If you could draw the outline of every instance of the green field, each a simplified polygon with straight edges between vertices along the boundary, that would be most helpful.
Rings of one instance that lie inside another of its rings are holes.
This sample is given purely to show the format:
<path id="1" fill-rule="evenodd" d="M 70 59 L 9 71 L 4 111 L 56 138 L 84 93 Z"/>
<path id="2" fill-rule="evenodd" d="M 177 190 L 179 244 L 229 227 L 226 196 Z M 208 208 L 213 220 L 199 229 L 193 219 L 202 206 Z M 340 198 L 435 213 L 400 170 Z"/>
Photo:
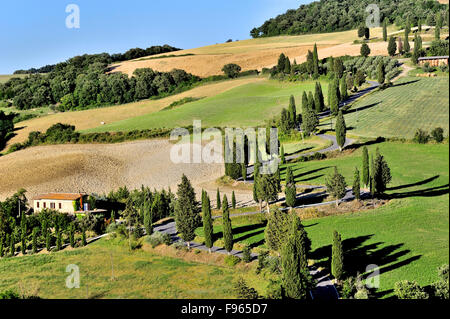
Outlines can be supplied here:
<path id="1" fill-rule="evenodd" d="M 428 285 L 437 279 L 436 267 L 449 262 L 449 180 L 448 165 L 449 161 L 448 144 L 438 145 L 426 145 L 386 142 L 369 146 L 369 152 L 374 153 L 377 146 L 390 165 L 393 180 L 387 193 L 391 195 L 391 201 L 383 207 L 363 212 L 308 220 L 304 222 L 313 245 L 313 253 L 311 257 L 328 267 L 328 258 L 331 254 L 332 233 L 335 229 L 342 234 L 346 251 L 345 264 L 349 272 L 354 275 L 358 271 L 364 273 L 365 267 L 370 264 L 376 264 L 381 268 L 380 293 L 389 295 L 395 282 L 403 279 L 416 280 L 423 285 Z M 325 177 L 336 165 L 350 186 L 353 181 L 353 171 L 356 166 L 361 170 L 362 162 L 362 153 L 360 148 L 349 156 L 328 160 L 291 164 L 298 184 L 324 184 Z M 257 219 L 253 221 L 248 217 L 247 223 L 240 218 L 233 220 L 237 241 L 256 246 L 264 246 L 264 227 Z M 216 223 L 215 231 L 221 233 L 220 223 Z M 199 236 L 203 232 L 198 230 Z"/>
<path id="2" fill-rule="evenodd" d="M 215 96 L 185 104 L 177 108 L 161 112 L 153 113 L 109 124 L 89 130 L 87 132 L 125 131 L 137 129 L 146 129 L 160 127 L 175 127 L 192 125 L 193 119 L 202 120 L 203 127 L 223 127 L 227 126 L 236 127 L 249 127 L 264 124 L 266 120 L 278 115 L 283 107 L 287 108 L 290 95 L 294 95 L 298 111 L 301 106 L 301 98 L 303 91 L 314 91 L 315 82 L 305 82 L 297 83 L 281 82 L 273 80 L 267 80 L 266 82 L 246 84 Z M 327 83 L 323 81 L 322 86 L 325 95 L 327 91 Z"/>
<path id="3" fill-rule="evenodd" d="M 413 138 L 416 129 L 420 128 L 429 131 L 437 127 L 442 127 L 447 135 L 449 131 L 449 78 L 448 77 L 428 78 L 406 77 L 396 82 L 394 86 L 383 91 L 375 92 L 364 98 L 353 105 L 351 109 L 345 116 L 347 127 L 351 128 L 350 133 L 362 136 L 371 137 L 396 137 Z"/>
<path id="4" fill-rule="evenodd" d="M 148 251 L 138 250 L 130 252 L 126 242 L 115 240 L 102 239 L 85 247 L 70 251 L 64 251 L 49 254 L 0 259 L 0 292 L 10 288 L 19 291 L 21 286 L 30 294 L 36 294 L 42 298 L 62 298 L 66 299 L 93 298 L 109 298 L 120 299 L 124 298 L 155 299 L 177 299 L 192 298 L 197 299 L 234 298 L 231 290 L 234 280 L 239 276 L 245 276 L 251 284 L 259 289 L 264 289 L 267 283 L 262 279 L 256 277 L 254 271 L 248 272 L 244 270 L 210 264 L 186 261 L 182 259 L 163 256 Z M 80 270 L 80 289 L 68 289 L 65 284 L 68 274 L 65 269 L 70 263 L 78 266 Z M 114 280 L 111 280 L 111 257 L 114 265 Z"/>

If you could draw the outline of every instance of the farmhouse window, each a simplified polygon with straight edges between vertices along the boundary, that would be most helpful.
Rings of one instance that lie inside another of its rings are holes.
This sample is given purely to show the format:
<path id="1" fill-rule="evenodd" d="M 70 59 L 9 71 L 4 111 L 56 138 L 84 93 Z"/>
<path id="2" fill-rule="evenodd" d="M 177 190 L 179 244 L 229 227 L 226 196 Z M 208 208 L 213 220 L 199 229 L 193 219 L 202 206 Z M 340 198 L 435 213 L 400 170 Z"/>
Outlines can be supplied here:
<path id="1" fill-rule="evenodd" d="M 46 202 L 43 203 L 43 208 L 46 208 Z"/>
<path id="2" fill-rule="evenodd" d="M 37 208 L 41 207 L 40 206 L 40 203 L 38 201 L 37 203 Z"/>
<path id="3" fill-rule="evenodd" d="M 55 207 L 55 203 L 50 203 L 50 207 L 51 209 L 55 209 L 56 205 Z"/>
<path id="4" fill-rule="evenodd" d="M 58 205 L 59 209 L 61 209 L 62 208 L 62 204 L 60 202 Z"/>

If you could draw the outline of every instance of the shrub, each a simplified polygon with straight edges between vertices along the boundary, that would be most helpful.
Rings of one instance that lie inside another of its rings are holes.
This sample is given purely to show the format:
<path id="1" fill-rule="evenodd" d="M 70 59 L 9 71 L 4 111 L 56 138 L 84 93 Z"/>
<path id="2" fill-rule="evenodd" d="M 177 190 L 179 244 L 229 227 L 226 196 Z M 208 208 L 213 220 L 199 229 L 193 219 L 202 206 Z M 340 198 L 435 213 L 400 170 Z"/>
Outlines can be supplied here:
<path id="1" fill-rule="evenodd" d="M 267 266 L 267 260 L 269 253 L 268 251 L 262 251 L 258 256 L 258 265 L 256 271 L 258 273 Z"/>
<path id="2" fill-rule="evenodd" d="M 222 69 L 222 70 L 228 78 L 237 78 L 241 70 L 241 68 L 239 65 L 235 64 L 226 64 Z"/>
<path id="3" fill-rule="evenodd" d="M 394 286 L 394 292 L 398 299 L 428 299 L 428 295 L 424 290 L 422 287 L 420 287 L 418 283 L 414 281 L 412 282 L 405 280 L 404 281 L 396 282 Z"/>
<path id="4" fill-rule="evenodd" d="M 282 299 L 283 295 L 283 291 L 282 287 L 281 282 L 276 280 L 270 279 L 270 281 L 268 285 L 266 290 L 267 292 L 267 299 Z"/>
<path id="5" fill-rule="evenodd" d="M 248 286 L 243 278 L 241 277 L 235 282 L 233 286 L 233 290 L 235 295 L 238 299 L 258 299 L 259 297 L 258 293 L 254 288 L 248 287 Z"/>
<path id="6" fill-rule="evenodd" d="M 180 240 L 178 241 L 176 241 L 173 245 L 174 248 L 178 250 L 186 250 L 187 252 L 187 248 L 184 242 Z"/>
<path id="7" fill-rule="evenodd" d="M 437 143 L 441 143 L 443 141 L 444 137 L 444 130 L 440 127 L 439 127 L 432 130 L 431 135 L 433 138 Z"/>
<path id="8" fill-rule="evenodd" d="M 20 299 L 20 297 L 18 293 L 12 290 L 7 290 L 0 292 L 0 300 L 7 299 Z"/>
<path id="9" fill-rule="evenodd" d="M 241 260 L 239 257 L 232 255 L 227 255 L 224 260 L 226 265 L 233 267 L 238 264 Z"/>
<path id="10" fill-rule="evenodd" d="M 244 262 L 248 263 L 251 262 L 252 258 L 251 253 L 251 247 L 248 245 L 246 245 L 243 250 L 243 258 L 242 258 Z"/>
<path id="11" fill-rule="evenodd" d="M 142 246 L 142 241 L 143 240 L 139 239 L 132 238 L 129 242 L 130 249 L 132 250 L 136 250 L 141 248 Z"/>
<path id="12" fill-rule="evenodd" d="M 413 141 L 420 144 L 424 144 L 428 143 L 430 137 L 427 132 L 420 129 L 417 129 L 416 133 L 415 131 L 415 135 Z"/>
<path id="13" fill-rule="evenodd" d="M 172 240 L 170 235 L 169 234 L 156 231 L 151 235 L 146 237 L 146 241 L 154 248 L 162 244 L 164 244 L 168 246 L 172 244 Z"/>

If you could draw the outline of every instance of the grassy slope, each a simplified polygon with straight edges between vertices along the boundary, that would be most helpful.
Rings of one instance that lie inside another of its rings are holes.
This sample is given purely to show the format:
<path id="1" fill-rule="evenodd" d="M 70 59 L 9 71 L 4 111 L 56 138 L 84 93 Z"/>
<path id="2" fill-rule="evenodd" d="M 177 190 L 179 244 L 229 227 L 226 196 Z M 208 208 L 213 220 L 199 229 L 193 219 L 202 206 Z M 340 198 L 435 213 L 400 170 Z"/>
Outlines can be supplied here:
<path id="1" fill-rule="evenodd" d="M 301 101 L 301 96 L 304 91 L 313 91 L 315 82 L 290 83 L 271 80 L 267 80 L 263 82 L 246 84 L 215 96 L 186 104 L 174 109 L 161 112 L 153 113 L 113 123 L 88 130 L 90 132 L 119 131 L 125 131 L 135 129 L 143 129 L 155 127 L 172 127 L 192 125 L 193 119 L 197 119 L 202 120 L 202 126 L 209 126 L 224 127 L 228 125 L 233 127 L 240 126 L 248 127 L 264 124 L 264 121 L 278 115 L 283 107 L 287 108 L 290 95 L 295 95 L 297 107 L 300 111 Z M 321 86 L 326 95 L 327 89 L 327 83 L 323 82 Z"/>
<path id="2" fill-rule="evenodd" d="M 382 136 L 387 137 L 401 137 L 412 138 L 417 128 L 420 128 L 429 131 L 436 127 L 443 127 L 447 135 L 449 131 L 449 109 L 448 105 L 449 99 L 449 78 L 448 77 L 427 78 L 406 77 L 398 81 L 395 86 L 382 91 L 376 92 L 356 103 L 352 109 L 361 109 L 356 112 L 351 112 L 345 116 L 347 127 L 352 127 L 351 134 L 372 137 Z"/>
<path id="3" fill-rule="evenodd" d="M 231 290 L 234 279 L 243 274 L 257 289 L 264 289 L 266 282 L 262 280 L 255 281 L 254 271 L 248 273 L 240 268 L 236 269 L 202 263 L 186 261 L 181 259 L 163 256 L 150 252 L 140 250 L 129 252 L 126 242 L 111 241 L 103 239 L 84 248 L 43 255 L 38 255 L 4 259 L 0 259 L 0 291 L 10 288 L 17 289 L 21 284 L 26 290 L 40 289 L 36 294 L 42 298 L 86 298 L 86 286 L 88 286 L 90 298 L 160 298 L 164 299 L 177 298 L 196 298 L 200 299 L 219 298 L 234 298 Z M 66 268 L 70 264 L 79 265 L 81 289 L 66 289 L 65 282 L 67 277 Z M 115 280 L 111 282 L 111 255 L 113 259 Z"/>
<path id="4" fill-rule="evenodd" d="M 147 114 L 158 111 L 168 106 L 172 103 L 187 97 L 192 97 L 196 98 L 213 96 L 244 84 L 259 82 L 265 80 L 257 77 L 246 77 L 233 80 L 222 81 L 207 84 L 196 87 L 191 90 L 164 98 L 155 100 L 144 100 L 127 104 L 70 112 L 59 113 L 22 122 L 18 125 L 20 129 L 16 131 L 17 135 L 8 144 L 25 141 L 31 131 L 45 131 L 52 125 L 58 123 L 65 123 L 75 125 L 77 129 L 82 130 L 101 126 L 101 122 L 111 123 L 122 120 Z"/>
<path id="5" fill-rule="evenodd" d="M 422 284 L 431 284 L 437 277 L 436 268 L 442 264 L 449 263 L 449 202 L 448 187 L 449 181 L 448 166 L 449 160 L 448 145 L 424 145 L 389 143 L 379 144 L 381 153 L 385 155 L 392 171 L 393 180 L 390 187 L 400 187 L 387 193 L 397 197 L 386 206 L 373 211 L 306 221 L 305 225 L 312 225 L 308 229 L 315 249 L 331 244 L 333 229 L 341 232 L 344 239 L 371 236 L 365 240 L 361 240 L 359 247 L 363 253 L 372 257 L 360 257 L 350 263 L 359 265 L 361 272 L 369 264 L 374 263 L 381 267 L 381 291 L 392 289 L 395 282 L 402 279 L 415 280 Z M 357 151 L 350 157 L 298 165 L 305 168 L 297 172 L 299 174 L 334 165 L 345 175 L 348 184 L 352 183 L 354 166 L 361 168 L 361 151 Z M 323 183 L 325 177 L 320 175 L 330 172 L 330 168 L 309 175 L 317 175 L 316 179 L 308 181 L 312 183 Z M 422 185 L 412 186 L 408 185 L 424 181 Z M 372 146 L 368 150 L 373 153 L 376 146 Z M 296 180 L 306 178 L 306 174 Z M 319 254 L 315 258 L 324 257 Z"/>
<path id="6" fill-rule="evenodd" d="M 368 264 L 377 264 L 381 269 L 380 291 L 389 292 L 395 282 L 403 279 L 416 280 L 423 285 L 429 284 L 437 279 L 436 267 L 449 262 L 449 202 L 448 187 L 449 179 L 448 166 L 449 160 L 448 145 L 423 145 L 386 142 L 369 147 L 369 152 L 374 153 L 377 146 L 386 158 L 391 168 L 393 179 L 390 187 L 397 188 L 387 192 L 395 197 L 388 205 L 371 211 L 307 220 L 304 223 L 312 240 L 314 253 L 312 258 L 326 263 L 331 253 L 329 246 L 332 241 L 332 233 L 335 229 L 340 232 L 347 245 L 347 267 L 355 267 L 363 273 Z M 297 184 L 324 184 L 326 176 L 336 165 L 350 186 L 353 181 L 353 172 L 355 167 L 362 167 L 361 149 L 343 158 L 292 164 Z M 255 246 L 264 246 L 264 227 L 259 220 L 248 217 L 233 219 L 236 240 Z M 221 224 L 218 220 L 215 227 L 215 232 L 221 232 Z M 198 229 L 197 234 L 202 236 L 202 230 Z"/>

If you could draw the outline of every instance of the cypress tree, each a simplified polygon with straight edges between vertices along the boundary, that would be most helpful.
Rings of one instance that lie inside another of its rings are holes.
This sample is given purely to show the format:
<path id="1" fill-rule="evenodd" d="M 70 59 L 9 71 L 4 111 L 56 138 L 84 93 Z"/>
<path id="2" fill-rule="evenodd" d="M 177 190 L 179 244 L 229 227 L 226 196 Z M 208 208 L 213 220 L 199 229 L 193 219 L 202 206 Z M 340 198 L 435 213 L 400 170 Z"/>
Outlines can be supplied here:
<path id="1" fill-rule="evenodd" d="M 418 32 L 422 32 L 422 22 L 420 18 L 418 21 Z"/>
<path id="2" fill-rule="evenodd" d="M 15 237 L 13 233 L 11 233 L 9 243 L 9 252 L 11 257 L 14 257 L 15 255 Z"/>
<path id="3" fill-rule="evenodd" d="M 268 248 L 272 250 L 280 253 L 283 245 L 285 244 L 286 240 L 290 233 L 292 220 L 290 216 L 291 216 L 287 211 L 275 210 L 269 214 L 267 221 L 267 225 L 264 232 L 265 243 Z"/>
<path id="4" fill-rule="evenodd" d="M 341 151 L 345 144 L 346 140 L 346 127 L 345 120 L 343 114 L 341 110 L 339 110 L 338 117 L 337 115 L 335 130 L 336 134 L 336 138 L 339 149 Z"/>
<path id="5" fill-rule="evenodd" d="M 224 195 L 222 204 L 223 220 L 223 232 L 224 248 L 228 253 L 229 255 L 233 248 L 233 237 L 231 220 L 229 216 L 229 212 L 227 196 L 225 195 Z"/>
<path id="6" fill-rule="evenodd" d="M 375 190 L 376 186 L 374 184 L 374 162 L 373 155 L 371 155 L 370 158 L 371 165 L 370 168 L 370 192 L 373 197 L 375 194 Z"/>
<path id="7" fill-rule="evenodd" d="M 369 157 L 368 150 L 366 146 L 364 146 L 363 149 L 363 161 L 362 178 L 363 186 L 364 184 L 366 188 L 367 187 L 369 186 L 369 180 L 370 176 L 369 171 Z"/>
<path id="8" fill-rule="evenodd" d="M 290 74 L 291 72 L 291 66 L 290 61 L 288 57 L 287 56 L 285 60 L 284 73 L 286 74 Z"/>
<path id="9" fill-rule="evenodd" d="M 5 237 L 3 232 L 1 232 L 0 235 L 0 257 L 3 257 L 4 255 L 4 242 L 5 238 L 3 237 Z"/>
<path id="10" fill-rule="evenodd" d="M 302 114 L 302 123 L 301 127 L 304 132 L 306 136 L 309 136 L 316 128 L 319 123 L 319 121 L 316 115 L 314 110 L 308 107 L 305 112 L 305 113 Z"/>
<path id="11" fill-rule="evenodd" d="M 305 259 L 306 254 L 301 252 L 306 252 L 306 248 L 305 237 L 302 233 L 298 216 L 295 216 L 294 224 L 285 245 L 283 246 L 281 255 L 282 271 L 282 286 L 286 297 L 294 299 L 307 299 L 308 291 L 313 287 L 313 282 L 305 266 Z"/>
<path id="12" fill-rule="evenodd" d="M 319 77 L 319 63 L 318 52 L 316 43 L 314 44 L 313 55 L 313 78 L 316 79 Z"/>
<path id="13" fill-rule="evenodd" d="M 390 169 L 384 157 L 380 154 L 378 148 L 377 151 L 373 166 L 373 181 L 374 187 L 373 185 L 374 191 L 373 189 L 374 194 L 378 195 L 382 195 L 385 191 L 392 178 L 391 175 Z"/>
<path id="14" fill-rule="evenodd" d="M 391 56 L 395 56 L 397 49 L 397 45 L 394 37 L 391 36 L 389 39 L 388 46 L 388 54 Z"/>
<path id="15" fill-rule="evenodd" d="M 281 144 L 280 157 L 281 164 L 284 164 L 285 162 L 285 157 L 284 146 L 282 145 Z"/>
<path id="16" fill-rule="evenodd" d="M 75 233 L 75 227 L 73 223 L 72 222 L 69 226 L 69 235 L 70 245 L 73 249 L 75 246 L 75 237 L 74 239 Z"/>
<path id="17" fill-rule="evenodd" d="M 235 193 L 236 192 L 232 191 L 232 208 L 235 209 L 236 209 L 236 200 Z"/>
<path id="18" fill-rule="evenodd" d="M 346 192 L 346 186 L 345 178 L 338 172 L 337 167 L 334 167 L 334 172 L 327 177 L 326 182 L 326 186 L 330 195 L 332 195 L 336 200 L 336 206 L 340 205 L 339 204 L 339 200 L 345 196 Z"/>
<path id="19" fill-rule="evenodd" d="M 348 98 L 348 93 L 347 86 L 346 77 L 345 75 L 341 78 L 340 83 L 340 89 L 341 97 L 342 101 L 346 101 Z"/>
<path id="20" fill-rule="evenodd" d="M 286 65 L 286 55 L 285 57 L 284 53 L 281 53 L 278 60 L 277 69 L 278 72 L 281 73 L 283 72 Z"/>
<path id="21" fill-rule="evenodd" d="M 296 111 L 296 106 L 295 99 L 293 95 L 291 95 L 290 98 L 288 111 L 289 113 L 290 128 L 295 128 L 296 124 L 296 116 L 297 118 Z"/>
<path id="22" fill-rule="evenodd" d="M 385 69 L 383 61 L 379 62 L 377 69 L 377 79 L 380 84 L 380 85 L 384 84 L 385 80 Z"/>
<path id="23" fill-rule="evenodd" d="M 308 92 L 308 108 L 311 110 L 315 111 L 316 109 L 314 97 L 312 92 L 310 92 L 312 91 Z"/>
<path id="24" fill-rule="evenodd" d="M 216 202 L 217 202 L 216 204 L 216 208 L 218 211 L 221 207 L 221 203 L 220 192 L 218 188 L 217 187 Z"/>
<path id="25" fill-rule="evenodd" d="M 153 211 L 151 206 L 150 208 L 149 202 L 147 199 L 144 204 L 144 227 L 146 231 L 147 236 L 150 236 L 153 232 Z"/>
<path id="26" fill-rule="evenodd" d="M 23 213 L 21 220 L 21 250 L 22 254 L 24 254 L 26 253 L 27 235 L 27 223 L 25 215 Z"/>
<path id="27" fill-rule="evenodd" d="M 386 43 L 387 39 L 387 19 L 385 18 L 383 22 L 383 41 L 385 41 Z"/>
<path id="28" fill-rule="evenodd" d="M 197 204 L 194 190 L 190 182 L 187 177 L 183 173 L 181 184 L 178 185 L 177 198 L 175 209 L 175 219 L 177 231 L 180 233 L 180 237 L 187 243 L 188 249 L 190 249 L 190 243 L 195 237 L 195 230 L 200 222 L 200 218 L 199 213 L 197 208 Z"/>
<path id="29" fill-rule="evenodd" d="M 370 55 L 371 51 L 369 47 L 366 43 L 363 43 L 361 46 L 360 51 L 360 55 L 363 57 L 368 57 Z"/>
<path id="30" fill-rule="evenodd" d="M 410 47 L 408 35 L 405 36 L 404 45 L 404 51 L 405 53 L 409 53 L 411 49 Z"/>
<path id="31" fill-rule="evenodd" d="M 435 27 L 435 38 L 436 40 L 440 40 L 440 26 L 439 28 L 437 24 Z"/>
<path id="32" fill-rule="evenodd" d="M 324 98 L 321 85 L 319 82 L 316 82 L 315 87 L 315 91 L 314 98 L 315 102 L 316 112 L 319 113 L 325 110 Z"/>
<path id="33" fill-rule="evenodd" d="M 337 100 L 339 103 L 341 100 L 341 95 L 339 85 L 339 79 L 341 78 L 336 77 L 334 80 L 334 88 L 336 92 Z"/>
<path id="34" fill-rule="evenodd" d="M 32 233 L 32 252 L 33 254 L 37 253 L 37 240 L 39 229 L 38 227 L 34 227 Z"/>
<path id="35" fill-rule="evenodd" d="M 244 163 L 242 163 L 241 166 L 241 172 L 242 178 L 245 182 L 247 179 L 247 165 Z"/>
<path id="36" fill-rule="evenodd" d="M 359 201 L 360 199 L 360 175 L 359 171 L 355 166 L 354 179 L 353 184 L 352 191 L 355 197 L 355 199 Z"/>
<path id="37" fill-rule="evenodd" d="M 336 84 L 334 80 L 329 86 L 330 86 L 330 102 L 329 107 L 332 114 L 335 115 L 338 113 L 339 107 L 339 100 L 337 95 Z"/>
<path id="38" fill-rule="evenodd" d="M 286 205 L 290 207 L 295 207 L 296 201 L 296 188 L 294 179 L 291 167 L 289 166 L 288 165 L 286 172 L 286 178 L 285 183 L 286 181 L 285 191 Z"/>
<path id="39" fill-rule="evenodd" d="M 47 231 L 45 239 L 46 244 L 46 248 L 49 253 L 51 250 L 51 232 L 49 231 Z"/>
<path id="40" fill-rule="evenodd" d="M 343 250 L 341 236 L 336 230 L 333 234 L 332 255 L 331 272 L 334 277 L 339 281 L 343 276 L 344 272 L 343 255 Z"/>
<path id="41" fill-rule="evenodd" d="M 87 245 L 86 232 L 85 228 L 83 226 L 82 233 L 82 246 L 86 246 Z"/>
<path id="42" fill-rule="evenodd" d="M 57 225 L 56 229 L 55 229 L 57 237 L 56 242 L 56 250 L 59 251 L 62 249 L 62 232 L 59 225 Z"/>
<path id="43" fill-rule="evenodd" d="M 213 222 L 211 214 L 211 211 L 210 200 L 206 192 L 205 191 L 202 197 L 202 207 L 203 227 L 205 239 L 205 245 L 208 249 L 209 253 L 211 253 L 211 249 L 213 246 Z"/>
<path id="44" fill-rule="evenodd" d="M 308 109 L 309 102 L 308 100 L 307 93 L 304 91 L 302 95 L 302 121 L 303 119 L 304 114 L 306 114 L 306 110 Z"/>

